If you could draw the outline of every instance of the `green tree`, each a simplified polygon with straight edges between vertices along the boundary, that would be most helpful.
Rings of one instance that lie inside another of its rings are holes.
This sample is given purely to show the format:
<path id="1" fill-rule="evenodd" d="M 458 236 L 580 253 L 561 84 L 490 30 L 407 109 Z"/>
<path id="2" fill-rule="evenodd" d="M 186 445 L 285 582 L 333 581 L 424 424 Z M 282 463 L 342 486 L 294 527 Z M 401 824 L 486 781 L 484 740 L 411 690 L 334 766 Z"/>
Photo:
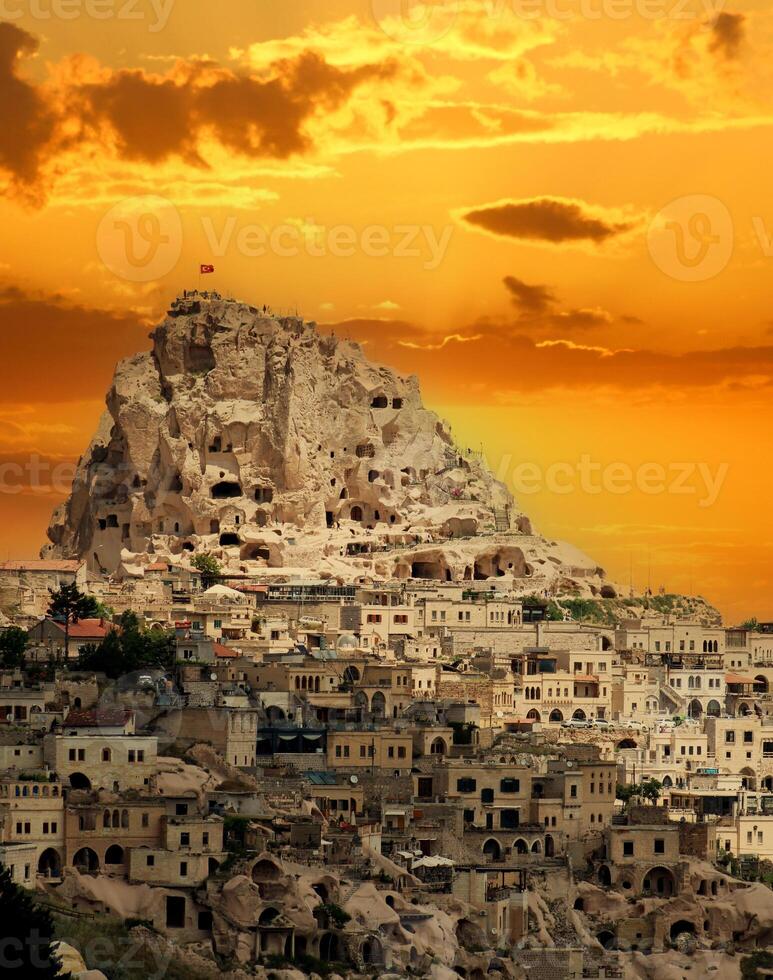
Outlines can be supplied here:
<path id="1" fill-rule="evenodd" d="M 71 980 L 71 974 L 59 975 L 61 963 L 52 950 L 53 925 L 50 913 L 34 901 L 31 893 L 13 883 L 9 868 L 0 866 L 0 973 L 11 980 L 17 976 L 20 980 L 33 980 L 59 977 L 59 980 Z"/>
<path id="2" fill-rule="evenodd" d="M 741 628 L 746 630 L 753 631 L 758 629 L 759 623 L 756 617 L 752 617 L 741 623 Z"/>
<path id="3" fill-rule="evenodd" d="M 616 797 L 622 801 L 625 807 L 627 807 L 633 798 L 640 794 L 640 786 L 637 784 L 617 784 Z"/>
<path id="4" fill-rule="evenodd" d="M 19 627 L 13 626 L 0 631 L 0 666 L 11 669 L 24 666 L 25 661 L 24 654 L 28 641 L 27 633 Z"/>
<path id="5" fill-rule="evenodd" d="M 69 654 L 69 640 L 70 626 L 82 619 L 95 616 L 98 610 L 96 599 L 81 592 L 74 583 L 62 585 L 58 590 L 48 590 L 51 596 L 48 608 L 48 616 L 64 624 L 65 640 L 65 662 Z"/>
<path id="6" fill-rule="evenodd" d="M 83 648 L 78 665 L 79 669 L 102 672 L 112 679 L 116 679 L 127 674 L 149 668 L 169 669 L 175 661 L 175 639 L 172 631 L 150 630 L 143 629 L 136 614 L 130 611 L 122 614 L 116 629 L 109 632 L 103 641 L 97 645 L 90 644 Z"/>
<path id="7" fill-rule="evenodd" d="M 654 805 L 661 796 L 662 784 L 658 779 L 650 778 L 643 781 L 640 787 L 640 795 Z"/>
<path id="8" fill-rule="evenodd" d="M 197 569 L 201 572 L 202 584 L 205 589 L 210 587 L 219 579 L 221 572 L 221 566 L 215 557 L 208 553 L 201 553 L 194 556 L 191 563 L 193 567 Z"/>

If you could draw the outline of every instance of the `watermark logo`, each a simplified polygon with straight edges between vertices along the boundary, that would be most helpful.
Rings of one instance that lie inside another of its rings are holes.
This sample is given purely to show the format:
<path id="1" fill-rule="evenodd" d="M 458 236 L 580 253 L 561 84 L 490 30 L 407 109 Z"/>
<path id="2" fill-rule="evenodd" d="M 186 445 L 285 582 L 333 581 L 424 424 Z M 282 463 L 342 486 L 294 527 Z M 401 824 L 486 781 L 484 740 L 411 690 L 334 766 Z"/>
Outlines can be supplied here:
<path id="1" fill-rule="evenodd" d="M 658 212 L 648 227 L 647 240 L 649 252 L 657 267 L 671 278 L 685 282 L 700 282 L 715 277 L 725 269 L 732 255 L 734 244 L 734 230 L 732 216 L 723 201 L 708 195 L 688 195 L 673 200 Z"/>
<path id="2" fill-rule="evenodd" d="M 456 22 L 458 14 L 458 3 L 454 0 L 444 0 L 425 2 L 421 0 L 371 0 L 372 11 L 377 24 L 384 34 L 401 43 L 420 45 L 433 44 L 450 32 Z"/>
<path id="3" fill-rule="evenodd" d="M 96 241 L 98 254 L 105 265 L 115 276 L 134 282 L 149 282 L 163 277 L 176 266 L 182 251 L 182 225 L 179 213 L 171 202 L 162 197 L 149 195 L 125 199 L 110 209 L 99 224 Z"/>

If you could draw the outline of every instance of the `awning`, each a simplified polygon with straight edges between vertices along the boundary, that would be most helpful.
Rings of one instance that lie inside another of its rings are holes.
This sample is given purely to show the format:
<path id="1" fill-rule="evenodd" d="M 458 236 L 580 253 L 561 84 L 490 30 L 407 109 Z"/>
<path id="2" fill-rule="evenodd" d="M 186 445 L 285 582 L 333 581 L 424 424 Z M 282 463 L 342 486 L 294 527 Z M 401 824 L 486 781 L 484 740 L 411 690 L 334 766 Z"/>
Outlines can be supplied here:
<path id="1" fill-rule="evenodd" d="M 726 674 L 725 678 L 726 684 L 743 685 L 754 685 L 758 681 L 753 677 L 736 674 Z"/>

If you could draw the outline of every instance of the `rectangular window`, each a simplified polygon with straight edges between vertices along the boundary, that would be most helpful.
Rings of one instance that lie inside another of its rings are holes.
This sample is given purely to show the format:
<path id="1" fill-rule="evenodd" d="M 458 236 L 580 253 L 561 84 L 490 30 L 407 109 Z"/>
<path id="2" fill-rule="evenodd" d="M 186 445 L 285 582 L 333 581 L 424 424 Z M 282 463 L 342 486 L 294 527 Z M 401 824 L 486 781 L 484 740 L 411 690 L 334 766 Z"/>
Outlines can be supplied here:
<path id="1" fill-rule="evenodd" d="M 576 798 L 577 796 L 577 785 L 573 783 L 570 787 L 570 797 L 572 798 Z"/>
<path id="2" fill-rule="evenodd" d="M 135 750 L 131 749 L 129 750 L 128 751 L 128 762 L 130 763 L 134 763 L 135 761 Z"/>
<path id="3" fill-rule="evenodd" d="M 398 758 L 402 759 L 406 758 L 406 750 L 404 746 L 399 746 L 398 749 Z"/>
<path id="4" fill-rule="evenodd" d="M 180 863 L 180 877 L 186 877 L 188 872 L 188 863 L 184 861 Z"/>
<path id="5" fill-rule="evenodd" d="M 665 854 L 665 839 L 654 839 L 654 854 Z"/>
<path id="6" fill-rule="evenodd" d="M 209 844 L 209 833 L 207 832 L 203 832 L 202 838 L 202 842 L 203 846 L 208 846 Z"/>
<path id="7" fill-rule="evenodd" d="M 141 826 L 145 828 L 149 826 L 149 813 L 142 813 L 141 820 Z"/>
<path id="8" fill-rule="evenodd" d="M 743 735 L 744 743 L 747 744 L 752 743 L 754 738 L 753 731 L 746 730 Z"/>
<path id="9" fill-rule="evenodd" d="M 148 867 L 153 867 L 155 864 L 155 856 L 153 855 L 148 855 L 146 859 L 146 863 Z"/>
<path id="10" fill-rule="evenodd" d="M 68 756 L 69 761 L 76 761 L 76 750 L 74 749 L 69 749 Z"/>
<path id="11" fill-rule="evenodd" d="M 623 852 L 624 856 L 634 856 L 634 841 L 623 841 Z"/>
<path id="12" fill-rule="evenodd" d="M 733 744 L 735 741 L 735 732 L 730 730 L 725 732 L 725 744 Z"/>
<path id="13" fill-rule="evenodd" d="M 180 845 L 184 847 L 190 846 L 190 832 L 182 832 L 180 836 Z"/>

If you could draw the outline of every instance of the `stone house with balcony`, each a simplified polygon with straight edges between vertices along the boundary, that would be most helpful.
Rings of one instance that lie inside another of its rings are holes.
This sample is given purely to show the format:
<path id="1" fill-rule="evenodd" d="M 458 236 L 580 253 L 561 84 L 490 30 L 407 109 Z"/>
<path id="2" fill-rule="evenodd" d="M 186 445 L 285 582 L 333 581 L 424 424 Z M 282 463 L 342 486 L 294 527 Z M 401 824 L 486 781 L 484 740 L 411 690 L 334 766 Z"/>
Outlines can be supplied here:
<path id="1" fill-rule="evenodd" d="M 33 873 L 58 878 L 65 858 L 64 791 L 61 783 L 51 778 L 51 774 L 42 769 L 35 769 L 28 772 L 4 772 L 0 778 L 0 843 L 10 845 L 24 845 L 33 857 Z"/>
<path id="2" fill-rule="evenodd" d="M 65 865 L 76 868 L 83 873 L 99 873 L 122 877 L 126 876 L 132 849 L 156 845 L 161 840 L 167 805 L 158 799 L 145 796 L 115 796 L 111 794 L 91 795 L 76 793 L 69 796 L 65 809 Z"/>

